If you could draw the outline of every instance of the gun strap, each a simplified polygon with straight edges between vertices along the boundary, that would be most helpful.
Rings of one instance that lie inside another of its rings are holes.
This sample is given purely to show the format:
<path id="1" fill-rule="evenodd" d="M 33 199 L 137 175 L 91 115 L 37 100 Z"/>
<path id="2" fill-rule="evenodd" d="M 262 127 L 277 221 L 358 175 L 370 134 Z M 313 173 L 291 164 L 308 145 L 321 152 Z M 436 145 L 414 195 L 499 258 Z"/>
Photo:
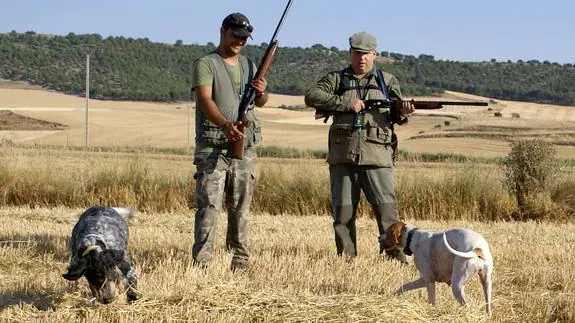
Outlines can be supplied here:
<path id="1" fill-rule="evenodd" d="M 355 87 L 351 87 L 351 80 L 349 74 L 343 69 L 340 73 L 340 81 L 338 86 L 334 94 L 341 96 L 346 92 L 351 90 L 355 90 L 359 99 L 364 100 L 367 94 L 370 89 L 374 89 L 376 87 L 370 86 L 369 81 L 365 87 L 360 87 L 358 83 Z M 387 91 L 385 86 L 385 82 L 383 80 L 383 76 L 378 74 L 375 75 L 378 85 L 378 89 L 382 91 L 387 99 Z M 381 88 L 380 83 L 378 79 L 381 76 L 382 79 L 383 89 Z M 373 77 L 373 74 L 368 77 Z M 378 69 L 375 70 L 379 71 Z"/>
<path id="2" fill-rule="evenodd" d="M 349 76 L 345 71 L 341 71 L 340 74 L 340 81 L 338 87 L 335 92 L 336 95 L 340 96 L 344 94 L 345 92 L 351 88 L 350 85 L 350 80 Z"/>
<path id="3" fill-rule="evenodd" d="M 392 156 L 393 163 L 395 164 L 397 160 L 398 156 L 398 141 L 397 136 L 394 130 L 394 123 L 392 122 L 390 126 L 391 134 L 392 132 L 391 141 L 391 146 L 393 151 Z M 378 77 L 376 79 L 378 83 L 378 85 L 380 89 L 388 100 L 392 100 L 391 99 L 388 93 L 387 88 L 385 84 L 383 72 L 379 69 L 377 69 L 377 73 Z M 391 109 L 390 111 L 390 117 L 391 115 Z M 390 108 L 393 109 L 393 107 Z"/>
<path id="4" fill-rule="evenodd" d="M 389 100 L 391 99 L 388 92 L 387 87 L 385 83 L 383 72 L 383 71 L 377 68 L 376 69 L 376 82 L 377 80 L 379 90 L 381 91 L 386 99 Z"/>

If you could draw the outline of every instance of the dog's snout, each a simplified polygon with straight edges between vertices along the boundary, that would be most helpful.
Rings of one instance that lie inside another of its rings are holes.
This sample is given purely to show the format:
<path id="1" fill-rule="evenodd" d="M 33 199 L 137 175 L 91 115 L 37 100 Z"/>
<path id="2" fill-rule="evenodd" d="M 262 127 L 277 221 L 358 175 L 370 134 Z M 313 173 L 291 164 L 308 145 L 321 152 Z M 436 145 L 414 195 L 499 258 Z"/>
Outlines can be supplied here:
<path id="1" fill-rule="evenodd" d="M 101 301 L 102 304 L 108 304 L 112 302 L 113 302 L 114 298 L 103 298 Z"/>

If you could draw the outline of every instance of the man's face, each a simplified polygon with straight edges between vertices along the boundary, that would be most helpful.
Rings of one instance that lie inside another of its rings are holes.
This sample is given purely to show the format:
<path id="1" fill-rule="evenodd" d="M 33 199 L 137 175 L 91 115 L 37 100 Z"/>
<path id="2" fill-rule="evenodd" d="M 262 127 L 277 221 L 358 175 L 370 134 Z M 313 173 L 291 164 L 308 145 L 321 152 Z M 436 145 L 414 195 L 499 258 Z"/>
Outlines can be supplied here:
<path id="1" fill-rule="evenodd" d="M 247 44 L 247 37 L 241 37 L 234 34 L 232 28 L 224 29 L 222 26 L 221 31 L 221 47 L 225 50 L 231 54 L 231 53 L 235 54 L 239 54 L 241 49 Z"/>
<path id="2" fill-rule="evenodd" d="M 367 52 L 360 51 L 351 49 L 351 63 L 354 73 L 358 75 L 362 75 L 368 72 L 373 68 L 376 55 L 375 50 Z"/>

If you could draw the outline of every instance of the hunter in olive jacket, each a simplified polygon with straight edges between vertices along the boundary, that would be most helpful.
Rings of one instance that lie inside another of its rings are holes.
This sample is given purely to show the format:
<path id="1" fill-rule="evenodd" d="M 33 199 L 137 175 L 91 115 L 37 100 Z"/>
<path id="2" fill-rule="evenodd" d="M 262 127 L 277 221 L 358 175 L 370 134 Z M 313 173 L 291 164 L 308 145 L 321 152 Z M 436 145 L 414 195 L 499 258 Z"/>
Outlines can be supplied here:
<path id="1" fill-rule="evenodd" d="M 329 145 L 328 164 L 339 164 L 348 163 L 358 165 L 370 165 L 382 167 L 392 167 L 394 159 L 392 144 L 396 139 L 393 133 L 393 124 L 389 108 L 378 108 L 365 110 L 358 115 L 361 127 L 354 126 L 356 115 L 350 108 L 352 102 L 357 98 L 364 100 L 373 99 L 401 99 L 401 93 L 398 80 L 391 74 L 373 69 L 360 79 L 355 78 L 351 66 L 343 70 L 330 72 L 305 93 L 305 105 L 315 108 L 319 111 L 328 113 L 333 116 L 333 121 L 329 131 Z M 383 76 L 383 83 L 377 80 L 378 76 Z M 381 90 L 379 84 L 384 84 Z"/>

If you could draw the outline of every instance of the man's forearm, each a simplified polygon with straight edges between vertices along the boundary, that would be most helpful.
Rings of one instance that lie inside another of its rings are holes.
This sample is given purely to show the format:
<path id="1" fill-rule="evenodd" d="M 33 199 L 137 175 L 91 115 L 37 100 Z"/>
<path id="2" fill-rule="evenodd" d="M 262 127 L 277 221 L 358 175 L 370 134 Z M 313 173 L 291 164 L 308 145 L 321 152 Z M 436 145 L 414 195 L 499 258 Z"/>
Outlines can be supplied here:
<path id="1" fill-rule="evenodd" d="M 206 118 L 217 126 L 221 128 L 229 121 L 221 112 L 213 100 L 203 100 L 199 105 L 202 112 Z"/>
<path id="2" fill-rule="evenodd" d="M 343 112 L 349 110 L 349 104 L 344 104 L 342 98 L 337 95 L 328 93 L 319 88 L 316 87 L 309 89 L 305 96 L 305 104 L 308 106 L 327 111 L 339 111 Z"/>

